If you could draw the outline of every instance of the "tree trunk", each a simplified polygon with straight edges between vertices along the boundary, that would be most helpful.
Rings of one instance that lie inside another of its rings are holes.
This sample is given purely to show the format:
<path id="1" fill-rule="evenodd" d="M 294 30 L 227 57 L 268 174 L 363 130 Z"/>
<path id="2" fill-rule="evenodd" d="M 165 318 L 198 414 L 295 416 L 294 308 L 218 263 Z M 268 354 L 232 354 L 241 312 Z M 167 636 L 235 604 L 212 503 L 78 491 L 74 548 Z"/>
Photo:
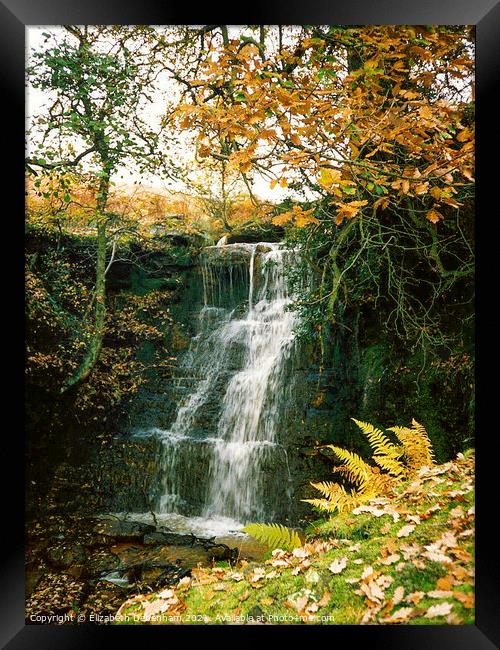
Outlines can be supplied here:
<path id="1" fill-rule="evenodd" d="M 95 299 L 93 330 L 90 337 L 84 359 L 72 376 L 65 381 L 60 391 L 63 393 L 73 386 L 83 381 L 88 377 L 99 357 L 105 330 L 106 304 L 105 279 L 106 271 L 106 253 L 107 243 L 105 210 L 107 202 L 109 189 L 109 174 L 101 179 L 97 203 L 97 249 L 96 272 Z"/>

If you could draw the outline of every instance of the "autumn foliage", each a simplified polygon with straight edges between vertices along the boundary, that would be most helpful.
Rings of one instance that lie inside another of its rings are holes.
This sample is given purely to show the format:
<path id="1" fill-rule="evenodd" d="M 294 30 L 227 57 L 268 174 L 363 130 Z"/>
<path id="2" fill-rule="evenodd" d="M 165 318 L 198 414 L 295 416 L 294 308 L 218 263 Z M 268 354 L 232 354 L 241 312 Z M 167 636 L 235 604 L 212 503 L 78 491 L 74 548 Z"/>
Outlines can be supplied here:
<path id="1" fill-rule="evenodd" d="M 244 38 L 231 40 L 225 47 L 212 37 L 197 76 L 186 80 L 192 88 L 177 110 L 180 128 L 196 130 L 199 157 L 217 156 L 245 175 L 258 171 L 269 176 L 271 187 L 304 183 L 317 195 L 326 196 L 336 224 L 355 217 L 361 209 L 380 210 L 402 206 L 409 197 L 433 224 L 443 219 L 442 206 L 458 207 L 464 190 L 473 182 L 474 154 L 474 129 L 466 109 L 471 99 L 471 77 L 473 66 L 472 34 L 470 28 L 407 26 L 369 26 L 348 28 L 332 26 L 328 28 L 308 27 L 294 33 L 288 45 L 263 51 Z M 300 226 L 312 222 L 300 213 L 286 212 L 286 218 Z"/>

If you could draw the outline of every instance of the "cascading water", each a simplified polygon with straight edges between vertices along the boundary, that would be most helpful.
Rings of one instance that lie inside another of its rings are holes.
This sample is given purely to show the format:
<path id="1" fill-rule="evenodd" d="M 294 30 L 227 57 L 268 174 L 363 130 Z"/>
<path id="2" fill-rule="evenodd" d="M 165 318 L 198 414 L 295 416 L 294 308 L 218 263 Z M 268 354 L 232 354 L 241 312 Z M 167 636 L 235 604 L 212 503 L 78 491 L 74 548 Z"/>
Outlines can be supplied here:
<path id="1" fill-rule="evenodd" d="M 190 376 L 190 390 L 181 401 L 173 422 L 167 430 L 155 429 L 139 433 L 143 435 L 157 435 L 162 441 L 158 465 L 159 495 L 155 508 L 160 514 L 175 513 L 196 515 L 209 520 L 225 519 L 233 525 L 251 520 L 271 520 L 285 514 L 280 511 L 289 496 L 286 451 L 280 440 L 280 429 L 292 391 L 290 364 L 295 346 L 294 333 L 297 315 L 286 308 L 291 302 L 285 268 L 293 259 L 294 253 L 276 243 L 218 245 L 206 249 L 202 258 L 204 305 L 199 316 L 199 332 L 193 340 L 182 365 L 181 374 Z M 197 474 L 192 469 L 195 465 L 199 468 Z"/>

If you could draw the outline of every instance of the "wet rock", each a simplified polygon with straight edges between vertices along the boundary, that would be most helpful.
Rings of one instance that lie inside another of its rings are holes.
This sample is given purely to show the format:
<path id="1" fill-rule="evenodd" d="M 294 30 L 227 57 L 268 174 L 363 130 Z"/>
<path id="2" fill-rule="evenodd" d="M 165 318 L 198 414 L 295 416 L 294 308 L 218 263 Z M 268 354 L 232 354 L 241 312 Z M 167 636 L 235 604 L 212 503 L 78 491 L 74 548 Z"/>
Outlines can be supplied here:
<path id="1" fill-rule="evenodd" d="M 73 577 L 77 579 L 84 577 L 87 573 L 87 566 L 83 564 L 76 564 L 68 567 L 65 571 L 68 574 Z"/>
<path id="2" fill-rule="evenodd" d="M 106 549 L 104 549 L 93 554 L 89 557 L 86 566 L 87 573 L 92 576 L 101 574 L 115 569 L 120 563 L 120 558 L 116 555 Z"/>
<path id="3" fill-rule="evenodd" d="M 202 261 L 218 267 L 223 267 L 227 266 L 231 267 L 235 265 L 242 264 L 246 267 L 249 263 L 252 253 L 253 247 L 243 243 L 219 247 L 215 246 L 210 246 L 203 249 L 202 256 Z"/>
<path id="4" fill-rule="evenodd" d="M 86 553 L 84 547 L 78 543 L 73 545 L 61 545 L 49 547 L 46 552 L 47 560 L 54 566 L 58 568 L 66 569 L 75 565 L 83 565 L 86 560 Z"/>
<path id="5" fill-rule="evenodd" d="M 142 542 L 144 535 L 155 531 L 155 527 L 145 523 L 122 520 L 113 518 L 105 519 L 103 518 L 96 523 L 94 527 L 94 532 L 103 537 L 113 540 L 125 542 Z"/>
<path id="6" fill-rule="evenodd" d="M 237 243 L 244 242 L 255 243 L 264 241 L 273 242 L 278 242 L 283 240 L 284 236 L 284 228 L 270 223 L 268 224 L 251 225 L 243 226 L 227 235 L 227 243 Z"/>
<path id="7" fill-rule="evenodd" d="M 141 585 L 145 585 L 154 588 L 172 585 L 176 583 L 182 578 L 191 574 L 190 568 L 182 568 L 175 564 L 167 563 L 157 560 L 146 560 L 135 564 L 120 571 L 116 571 L 113 575 L 119 575 L 127 580 L 128 584 Z"/>
<path id="8" fill-rule="evenodd" d="M 238 556 L 238 549 L 226 547 L 224 544 L 219 546 L 214 546 L 208 550 L 208 554 L 210 559 L 214 561 L 235 561 Z"/>
<path id="9" fill-rule="evenodd" d="M 192 535 L 186 535 L 168 532 L 155 531 L 150 533 L 144 534 L 143 543 L 147 545 L 162 545 L 185 546 L 191 546 L 195 543 L 197 538 Z"/>

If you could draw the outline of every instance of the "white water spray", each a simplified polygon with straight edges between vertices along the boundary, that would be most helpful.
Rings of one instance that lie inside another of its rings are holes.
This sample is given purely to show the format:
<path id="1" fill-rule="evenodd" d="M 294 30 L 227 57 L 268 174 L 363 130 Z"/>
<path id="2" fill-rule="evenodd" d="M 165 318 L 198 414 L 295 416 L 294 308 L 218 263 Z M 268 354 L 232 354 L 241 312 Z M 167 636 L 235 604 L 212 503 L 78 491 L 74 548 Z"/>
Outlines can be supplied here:
<path id="1" fill-rule="evenodd" d="M 291 302 L 286 275 L 286 265 L 293 261 L 294 254 L 277 244 L 220 244 L 207 250 L 202 265 L 205 304 L 200 313 L 200 327 L 183 363 L 195 380 L 168 430 L 153 429 L 142 434 L 157 434 L 163 443 L 159 465 L 160 495 L 157 505 L 158 512 L 188 514 L 190 497 L 196 493 L 199 512 L 190 512 L 210 519 L 223 518 L 239 522 L 273 518 L 274 492 L 286 491 L 286 486 L 276 484 L 276 490 L 269 489 L 270 482 L 278 477 L 269 476 L 269 467 L 282 467 L 286 476 L 286 453 L 280 442 L 280 428 L 287 402 L 292 397 L 288 363 L 294 350 L 295 312 L 286 309 Z M 216 426 L 200 435 L 199 421 L 203 419 L 211 398 L 224 390 Z M 245 284 L 248 288 L 246 306 L 235 307 L 234 293 Z M 206 470 L 204 476 L 193 477 L 191 470 L 195 458 Z M 240 255 L 239 264 L 226 263 L 232 255 Z M 241 265 L 242 252 L 247 262 Z"/>

